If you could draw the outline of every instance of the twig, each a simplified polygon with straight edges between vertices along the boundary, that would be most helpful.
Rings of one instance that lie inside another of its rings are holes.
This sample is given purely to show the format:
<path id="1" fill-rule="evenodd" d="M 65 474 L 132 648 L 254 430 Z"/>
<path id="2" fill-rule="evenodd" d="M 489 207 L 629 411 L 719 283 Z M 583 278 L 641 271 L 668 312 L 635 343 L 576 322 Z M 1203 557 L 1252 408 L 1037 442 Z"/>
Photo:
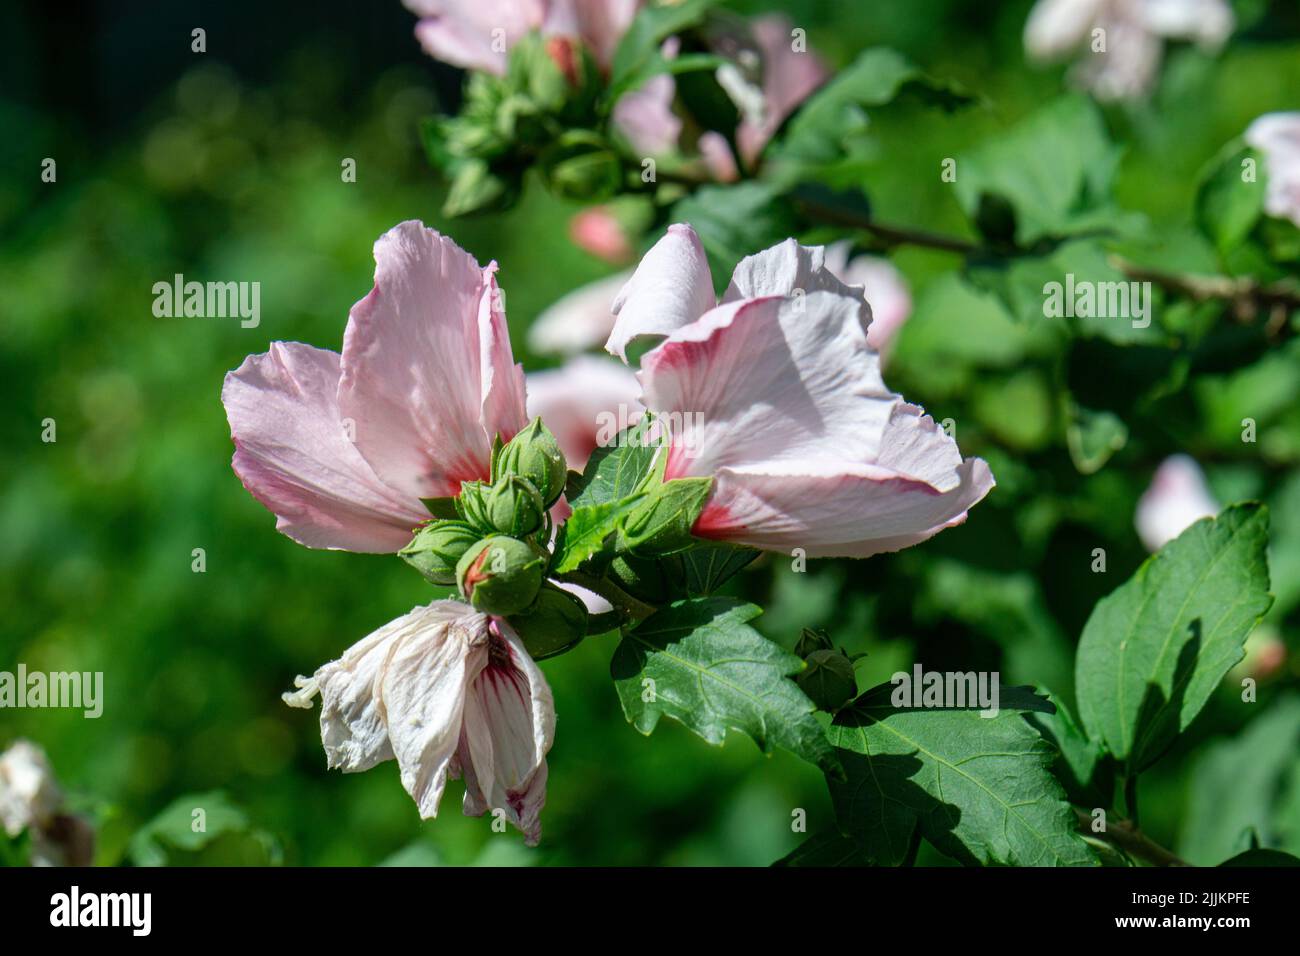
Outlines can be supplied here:
<path id="1" fill-rule="evenodd" d="M 1105 840 L 1133 857 L 1155 866 L 1184 867 L 1192 865 L 1153 841 L 1138 829 L 1131 821 L 1120 819 L 1107 821 L 1106 829 L 1100 833 L 1093 833 L 1091 826 L 1092 816 L 1083 810 L 1076 809 L 1076 815 L 1081 829 L 1093 836 Z"/>

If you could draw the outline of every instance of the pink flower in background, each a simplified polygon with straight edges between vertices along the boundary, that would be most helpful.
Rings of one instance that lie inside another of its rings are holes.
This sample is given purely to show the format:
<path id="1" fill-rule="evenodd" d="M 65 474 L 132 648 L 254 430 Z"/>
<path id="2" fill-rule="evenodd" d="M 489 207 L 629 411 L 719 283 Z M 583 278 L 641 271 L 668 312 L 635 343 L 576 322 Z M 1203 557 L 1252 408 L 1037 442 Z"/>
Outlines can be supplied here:
<path id="1" fill-rule="evenodd" d="M 94 859 L 95 831 L 88 821 L 66 811 L 64 795 L 55 778 L 53 770 L 43 749 L 30 741 L 19 739 L 0 755 L 0 830 L 11 839 L 26 831 L 30 839 L 29 862 L 34 866 L 91 866 Z"/>
<path id="2" fill-rule="evenodd" d="M 539 416 L 556 437 L 570 469 L 581 471 L 597 446 L 602 424 L 610 417 L 620 423 L 614 432 L 636 421 L 644 411 L 639 401 L 640 386 L 633 374 L 622 364 L 597 356 L 577 356 L 558 368 L 529 374 L 527 378 L 529 416 Z"/>
<path id="3" fill-rule="evenodd" d="M 513 360 L 492 262 L 485 269 L 449 239 L 413 220 L 394 227 L 375 243 L 375 288 L 351 309 L 340 354 L 299 343 L 272 342 L 269 352 L 251 356 L 225 379 L 222 396 L 236 449 L 232 466 L 248 491 L 277 516 L 277 529 L 306 546 L 368 552 L 395 552 L 408 543 L 416 526 L 430 517 L 420 499 L 456 495 L 462 481 L 488 478 L 493 437 L 509 438 L 526 424 L 523 371 Z"/>
<path id="4" fill-rule="evenodd" d="M 1203 471 L 1194 459 L 1186 455 L 1174 455 L 1165 459 L 1156 471 L 1151 484 L 1139 500 L 1135 516 L 1135 525 L 1140 538 L 1149 551 L 1155 552 L 1182 533 L 1189 526 L 1201 518 L 1215 516 L 1220 510 L 1206 483 Z"/>
<path id="5" fill-rule="evenodd" d="M 754 164 L 764 147 L 788 116 L 829 77 L 829 70 L 817 55 L 809 50 L 797 51 L 794 47 L 791 21 L 780 14 L 756 18 L 752 24 L 752 30 L 762 55 L 762 83 L 763 109 L 761 117 L 744 118 L 737 130 L 737 144 L 747 164 Z"/>
<path id="6" fill-rule="evenodd" d="M 634 251 L 628 236 L 618 218 L 609 206 L 601 205 L 579 211 L 570 219 L 569 234 L 575 245 L 597 257 L 613 264 L 623 264 L 633 257 Z"/>
<path id="7" fill-rule="evenodd" d="M 538 315 L 528 330 L 528 344 L 533 351 L 545 354 L 572 354 L 600 346 L 608 337 L 615 321 L 611 309 L 613 301 L 631 276 L 631 272 L 622 272 L 588 284 L 564 296 Z"/>
<path id="8" fill-rule="evenodd" d="M 1267 184 L 1264 207 L 1268 215 L 1289 220 L 1300 228 L 1300 111 L 1265 114 L 1255 120 L 1245 133 L 1246 143 L 1263 154 Z"/>
<path id="9" fill-rule="evenodd" d="M 396 758 L 402 783 L 425 819 L 436 817 L 447 779 L 465 778 L 464 814 L 476 817 L 498 807 L 525 834 L 529 846 L 538 843 L 547 776 L 546 756 L 554 739 L 555 715 L 552 695 L 544 677 L 510 626 L 456 601 L 435 601 L 387 624 L 347 650 L 341 658 L 320 667 L 311 678 L 297 678 L 298 692 L 283 695 L 289 705 L 309 708 L 315 695 L 321 696 L 321 734 L 330 768 L 356 773 Z"/>
<path id="10" fill-rule="evenodd" d="M 421 18 L 415 28 L 416 36 L 426 53 L 438 60 L 467 69 L 476 69 L 500 75 L 505 73 L 509 49 L 525 35 L 536 30 L 547 36 L 578 38 L 585 43 L 602 66 L 608 67 L 618 43 L 630 25 L 640 4 L 638 0 L 403 0 L 405 6 Z"/>
<path id="11" fill-rule="evenodd" d="M 698 536 L 782 551 L 802 547 L 808 556 L 865 556 L 910 546 L 965 520 L 968 509 L 984 497 L 995 483 L 982 459 L 963 459 L 954 441 L 920 409 L 887 390 L 880 376 L 878 356 L 866 342 L 871 311 L 860 291 L 847 286 L 824 267 L 824 249 L 802 247 L 792 239 L 739 263 L 720 305 L 715 299 L 711 274 L 699 238 L 689 226 L 676 225 L 648 252 L 614 305 L 617 321 L 606 348 L 626 360 L 626 346 L 639 339 L 663 339 L 641 362 L 642 404 L 674 425 L 665 477 L 713 476 L 713 491 L 693 530 Z"/>
<path id="12" fill-rule="evenodd" d="M 1025 25 L 1024 44 L 1031 58 L 1044 62 L 1061 60 L 1077 55 L 1080 59 L 1075 72 L 1076 81 L 1100 99 L 1111 100 L 1138 98 L 1151 90 L 1160 65 L 1166 39 L 1191 40 L 1208 50 L 1217 50 L 1233 31 L 1236 22 L 1230 5 L 1224 0 L 1038 0 Z M 1104 39 L 1105 50 L 1094 50 L 1093 44 Z"/>
<path id="13" fill-rule="evenodd" d="M 864 255 L 849 259 L 851 242 L 839 242 L 825 248 L 824 267 L 850 287 L 863 287 L 865 297 L 871 308 L 871 322 L 867 331 L 868 346 L 882 354 L 883 360 L 893 340 L 912 312 L 912 300 L 904 278 L 888 260 Z"/>

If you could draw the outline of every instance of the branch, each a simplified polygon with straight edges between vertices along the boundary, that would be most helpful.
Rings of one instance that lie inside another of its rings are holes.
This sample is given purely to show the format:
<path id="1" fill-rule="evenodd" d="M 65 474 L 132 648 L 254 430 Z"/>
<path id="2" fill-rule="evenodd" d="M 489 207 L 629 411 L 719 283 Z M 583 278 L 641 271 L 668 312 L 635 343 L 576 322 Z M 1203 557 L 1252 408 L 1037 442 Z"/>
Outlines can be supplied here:
<path id="1" fill-rule="evenodd" d="M 652 614 L 656 608 L 637 599 L 628 594 L 609 579 L 574 570 L 557 575 L 558 580 L 578 586 L 595 593 L 609 602 L 621 618 L 619 625 L 634 623 Z M 593 615 L 594 619 L 603 626 L 607 621 L 604 615 Z"/>
<path id="2" fill-rule="evenodd" d="M 1081 830 L 1112 844 L 1125 852 L 1130 856 L 1155 866 L 1184 867 L 1192 865 L 1153 841 L 1138 829 L 1131 821 L 1120 819 L 1107 821 L 1106 829 L 1101 833 L 1094 833 L 1091 828 L 1092 816 L 1083 810 L 1076 809 L 1076 814 Z"/>

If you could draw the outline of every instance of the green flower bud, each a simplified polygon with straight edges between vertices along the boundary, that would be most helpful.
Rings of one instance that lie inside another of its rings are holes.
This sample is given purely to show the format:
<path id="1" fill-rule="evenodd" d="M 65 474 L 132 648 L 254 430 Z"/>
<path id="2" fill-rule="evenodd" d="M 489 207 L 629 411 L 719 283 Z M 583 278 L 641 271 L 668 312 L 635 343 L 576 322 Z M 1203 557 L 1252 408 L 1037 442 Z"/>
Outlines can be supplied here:
<path id="1" fill-rule="evenodd" d="M 824 630 L 805 627 L 802 631 L 793 651 L 800 657 L 806 659 L 816 651 L 833 649 L 833 644 Z"/>
<path id="2" fill-rule="evenodd" d="M 541 495 L 545 506 L 549 507 L 557 501 L 563 492 L 567 475 L 567 466 L 557 440 L 539 418 L 534 418 L 530 424 L 517 434 L 502 449 L 495 462 L 494 479 L 504 476 L 516 475 L 528 480 Z"/>
<path id="3" fill-rule="evenodd" d="M 457 564 L 457 579 L 461 594 L 480 612 L 500 616 L 515 614 L 532 604 L 543 581 L 548 556 L 541 549 L 518 539 L 502 535 L 493 535 L 482 540 L 468 549 Z"/>
<path id="4" fill-rule="evenodd" d="M 519 634 L 531 656 L 537 661 L 557 655 L 573 648 L 585 637 L 588 617 L 585 605 L 577 596 L 548 582 L 543 584 L 532 605 L 523 611 L 509 618 L 509 622 Z"/>
<path id="5" fill-rule="evenodd" d="M 543 174 L 551 190 L 561 197 L 592 201 L 608 199 L 617 193 L 622 185 L 623 173 L 619 158 L 598 134 L 584 130 L 572 130 L 562 135 L 556 143 L 541 156 L 540 163 Z"/>
<path id="6" fill-rule="evenodd" d="M 672 479 L 656 487 L 627 519 L 622 530 L 620 545 L 622 549 L 644 556 L 663 555 L 686 549 L 696 542 L 691 533 L 691 529 L 703 509 L 711 490 L 712 479 L 707 477 Z"/>
<path id="7" fill-rule="evenodd" d="M 509 475 L 490 485 L 476 481 L 463 483 L 460 498 L 460 511 L 467 522 L 485 532 L 496 532 L 517 537 L 527 537 L 542 529 L 546 509 L 540 494 L 530 481 L 517 475 Z"/>
<path id="8" fill-rule="evenodd" d="M 837 711 L 856 697 L 856 681 L 852 662 L 840 650 L 814 650 L 807 658 L 805 670 L 794 677 L 797 684 L 819 709 L 829 712 Z"/>
<path id="9" fill-rule="evenodd" d="M 433 583 L 441 585 L 455 584 L 457 580 L 457 564 L 466 551 L 481 538 L 481 534 L 466 522 L 454 520 L 438 520 L 430 523 L 419 529 L 410 543 L 399 552 L 399 556 Z"/>

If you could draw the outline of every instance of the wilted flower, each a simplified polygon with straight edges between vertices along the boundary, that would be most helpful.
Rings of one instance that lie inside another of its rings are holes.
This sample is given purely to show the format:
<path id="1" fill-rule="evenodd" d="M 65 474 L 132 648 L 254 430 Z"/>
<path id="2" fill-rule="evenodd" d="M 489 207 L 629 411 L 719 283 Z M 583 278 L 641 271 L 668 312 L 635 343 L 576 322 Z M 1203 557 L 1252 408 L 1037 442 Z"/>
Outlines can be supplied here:
<path id="1" fill-rule="evenodd" d="M 10 838 L 16 837 L 26 830 L 31 834 L 30 863 L 37 866 L 89 866 L 93 860 L 94 831 L 85 820 L 64 812 L 64 797 L 44 751 L 30 741 L 18 740 L 0 756 L 0 825 Z"/>
<path id="2" fill-rule="evenodd" d="M 468 69 L 476 69 L 500 75 L 505 73 L 509 49 L 525 35 L 536 30 L 549 37 L 580 38 L 603 66 L 608 67 L 618 43 L 631 23 L 640 5 L 639 0 L 403 0 L 405 6 L 421 18 L 414 31 L 423 49 L 435 59 Z"/>
<path id="3" fill-rule="evenodd" d="M 1289 220 L 1300 228 L 1300 111 L 1266 114 L 1256 119 L 1246 131 L 1245 139 L 1248 144 L 1263 154 L 1265 174 L 1267 181 L 1264 209 L 1268 215 Z"/>
<path id="4" fill-rule="evenodd" d="M 1175 538 L 1196 521 L 1205 517 L 1214 517 L 1220 510 L 1206 483 L 1203 471 L 1191 456 L 1179 454 L 1166 458 L 1158 468 L 1150 485 L 1138 502 L 1135 517 L 1135 525 L 1140 538 L 1149 551 L 1156 551 Z"/>
<path id="5" fill-rule="evenodd" d="M 624 365 L 596 356 L 577 356 L 559 368 L 528 374 L 528 414 L 540 417 L 558 440 L 569 467 L 581 471 L 598 444 L 602 430 L 614 434 L 639 418 L 643 410 L 639 401 L 640 387 L 635 377 Z M 613 430 L 601 427 L 613 422 Z"/>
<path id="6" fill-rule="evenodd" d="M 541 835 L 539 815 L 545 801 L 546 756 L 552 744 L 555 720 L 552 694 L 542 674 L 508 624 L 455 601 L 435 601 L 385 625 L 306 678 L 297 678 L 298 692 L 283 695 L 292 706 L 309 707 L 314 696 L 321 695 L 321 732 L 329 766 L 348 772 L 365 771 L 390 758 L 397 761 L 403 786 L 415 801 L 422 818 L 435 818 L 447 779 L 464 777 L 466 788 L 463 806 L 465 815 L 478 816 L 491 809 L 500 809 L 534 846 Z"/>
<path id="7" fill-rule="evenodd" d="M 1038 0 L 1026 23 L 1024 41 L 1029 56 L 1040 61 L 1062 60 L 1078 54 L 1085 56 L 1076 69 L 1077 82 L 1103 100 L 1138 98 L 1152 89 L 1166 39 L 1193 40 L 1208 51 L 1218 49 L 1231 34 L 1235 22 L 1231 7 L 1223 0 Z"/>
<path id="8" fill-rule="evenodd" d="M 493 261 L 485 269 L 449 239 L 413 220 L 396 226 L 375 242 L 375 287 L 349 313 L 342 355 L 299 343 L 272 342 L 269 352 L 251 356 L 225 379 L 222 395 L 236 449 L 232 466 L 250 493 L 277 516 L 277 529 L 306 546 L 369 552 L 396 552 L 409 542 L 414 528 L 430 516 L 420 499 L 456 496 L 463 481 L 488 479 L 493 438 L 508 439 L 525 425 L 523 371 L 513 361 Z"/>
<path id="9" fill-rule="evenodd" d="M 626 347 L 636 339 L 664 339 L 641 359 L 642 403 L 670 426 L 671 439 L 665 477 L 712 476 L 712 493 L 692 530 L 695 535 L 781 551 L 801 547 L 808 556 L 865 556 L 910 546 L 965 520 L 967 510 L 985 496 L 995 482 L 982 459 L 963 460 L 955 442 L 917 406 L 906 403 L 882 384 L 878 355 L 866 342 L 871 311 L 860 290 L 847 286 L 824 267 L 824 249 L 802 247 L 792 239 L 740 262 L 719 305 L 700 239 L 689 226 L 675 225 L 647 254 L 614 305 L 617 321 L 606 348 L 626 360 Z"/>

